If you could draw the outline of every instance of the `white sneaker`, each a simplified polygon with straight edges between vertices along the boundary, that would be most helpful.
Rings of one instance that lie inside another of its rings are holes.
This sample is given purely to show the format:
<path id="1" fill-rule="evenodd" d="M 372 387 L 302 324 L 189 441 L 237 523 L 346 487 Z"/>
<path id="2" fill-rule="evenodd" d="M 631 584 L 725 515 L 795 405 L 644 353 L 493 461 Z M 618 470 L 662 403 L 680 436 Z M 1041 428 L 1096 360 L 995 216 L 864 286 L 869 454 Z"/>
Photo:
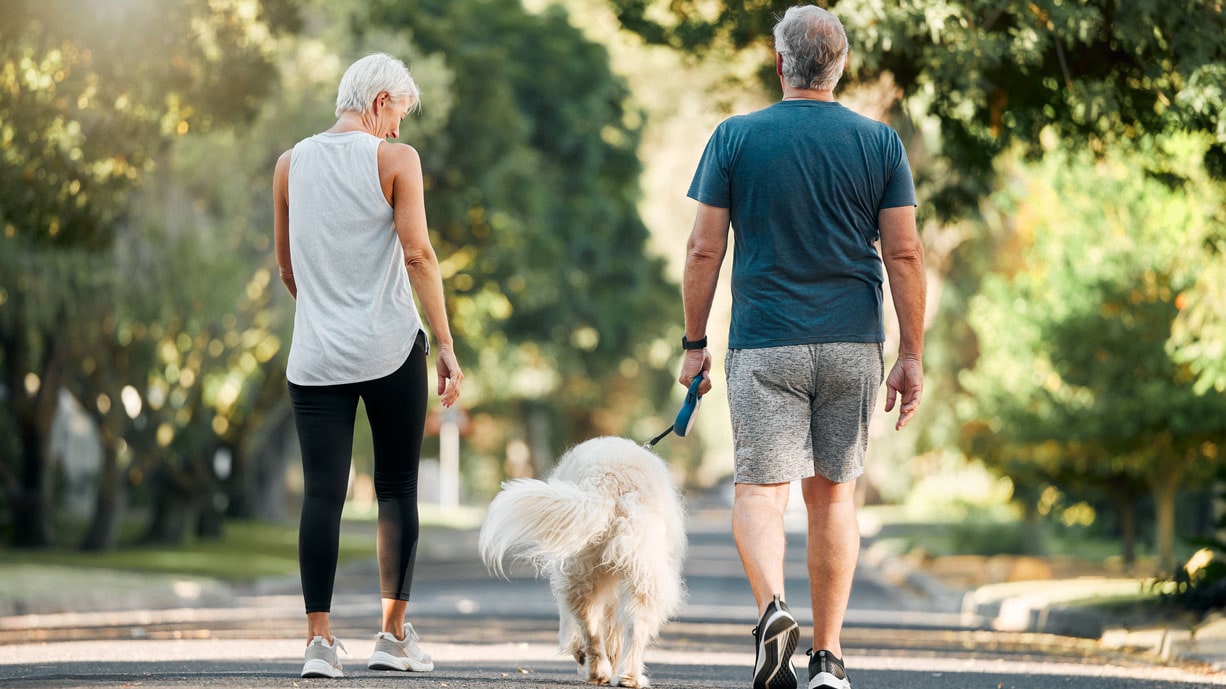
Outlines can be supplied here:
<path id="1" fill-rule="evenodd" d="M 367 665 L 368 669 L 422 672 L 432 671 L 434 667 L 431 656 L 423 651 L 417 643 L 419 637 L 411 625 L 406 622 L 403 627 L 404 639 L 399 641 L 392 633 L 380 632 L 376 634 L 376 645 Z"/>
<path id="2" fill-rule="evenodd" d="M 337 648 L 347 651 L 339 639 L 334 639 L 332 644 L 328 644 L 321 636 L 315 636 L 306 648 L 304 664 L 301 677 L 306 678 L 310 677 L 339 678 L 344 676 L 342 665 L 337 654 Z"/>

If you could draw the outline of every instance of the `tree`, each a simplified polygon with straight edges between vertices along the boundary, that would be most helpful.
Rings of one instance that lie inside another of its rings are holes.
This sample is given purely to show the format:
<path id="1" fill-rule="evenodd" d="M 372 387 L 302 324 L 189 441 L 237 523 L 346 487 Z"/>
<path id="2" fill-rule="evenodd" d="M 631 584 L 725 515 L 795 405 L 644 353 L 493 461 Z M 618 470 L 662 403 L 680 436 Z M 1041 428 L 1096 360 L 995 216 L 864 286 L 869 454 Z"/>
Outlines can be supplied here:
<path id="1" fill-rule="evenodd" d="M 266 86 L 276 77 L 266 49 L 270 25 L 249 10 L 272 9 L 265 17 L 290 22 L 294 0 L 269 0 L 262 5 L 199 1 L 103 4 L 69 0 L 14 0 L 0 16 L 0 200 L 0 225 L 3 229 L 4 259 L 0 280 L 0 421 L 5 431 L 0 447 L 0 482 L 15 544 L 43 546 L 52 541 L 50 514 L 54 465 L 46 443 L 59 392 L 77 372 L 76 347 L 89 352 L 92 342 L 70 340 L 63 326 L 81 311 L 74 302 L 96 285 L 90 253 L 107 252 L 127 211 L 130 193 L 151 173 L 168 143 L 188 132 L 227 126 L 251 117 Z"/>
<path id="2" fill-rule="evenodd" d="M 176 136 L 248 120 L 259 107 L 258 96 L 276 76 L 266 50 L 268 26 L 236 4 L 211 4 L 202 0 L 102 4 L 78 0 L 12 0 L 0 19 L 0 49 L 3 61 L 0 103 L 5 166 L 10 173 L 0 178 L 6 234 L 56 246 L 82 245 L 97 248 L 105 246 L 124 211 L 128 193 L 154 168 L 157 155 Z M 278 13 L 288 0 L 271 0 Z"/>
<path id="3" fill-rule="evenodd" d="M 1157 550 L 1164 570 L 1173 562 L 1175 504 L 1178 488 L 1213 474 L 1216 443 L 1226 431 L 1226 398 L 1197 393 L 1194 372 L 1169 354 L 1168 340 L 1189 288 L 1198 281 L 1201 265 L 1184 261 L 1189 248 L 1199 247 L 1215 230 L 1202 210 L 1221 203 L 1220 189 L 1195 170 L 1204 143 L 1194 136 L 1175 141 L 1163 154 L 1182 168 L 1187 179 L 1200 181 L 1194 188 L 1175 187 L 1133 172 L 1131 155 L 1113 154 L 1096 163 L 1083 156 L 1049 153 L 1042 164 L 1020 167 L 1010 189 L 993 197 L 994 204 L 1009 221 L 1003 229 L 1012 249 L 972 302 L 968 318 L 978 344 L 977 364 L 960 379 L 969 396 L 962 409 L 972 432 L 963 447 L 978 455 L 985 448 L 983 435 L 994 436 L 990 451 L 980 455 L 1025 483 L 1039 477 L 1067 487 L 1092 486 L 1127 495 L 1138 480 L 1152 493 L 1157 509 Z"/>

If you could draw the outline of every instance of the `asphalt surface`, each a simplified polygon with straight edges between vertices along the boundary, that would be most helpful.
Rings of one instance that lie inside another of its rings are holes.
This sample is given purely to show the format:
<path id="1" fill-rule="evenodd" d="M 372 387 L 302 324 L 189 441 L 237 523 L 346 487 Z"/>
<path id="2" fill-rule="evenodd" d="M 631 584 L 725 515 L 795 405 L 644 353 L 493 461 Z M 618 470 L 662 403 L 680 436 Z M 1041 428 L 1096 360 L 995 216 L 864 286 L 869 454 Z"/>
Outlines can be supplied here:
<path id="1" fill-rule="evenodd" d="M 237 594 L 228 605 L 160 610 L 122 610 L 0 617 L 0 687 L 245 687 L 386 686 L 393 681 L 440 689 L 583 686 L 574 664 L 557 651 L 555 606 L 545 583 L 518 569 L 509 581 L 490 577 L 475 556 L 475 533 L 451 531 L 432 557 L 419 562 L 409 615 L 436 664 L 435 672 L 406 674 L 372 671 L 364 668 L 378 623 L 377 574 L 372 562 L 347 568 L 338 576 L 333 628 L 350 653 L 342 656 L 347 676 L 339 680 L 299 679 L 305 630 L 296 580 L 266 582 Z M 1045 635 L 994 632 L 948 608 L 949 603 L 886 580 L 877 570 L 863 563 L 858 571 L 844 637 L 847 666 L 856 689 L 1008 689 L 1062 687 L 1117 689 L 1226 686 L 1226 677 L 1202 667 L 1165 665 L 1148 656 L 1102 650 L 1095 641 Z M 748 687 L 754 657 L 750 631 L 756 614 L 723 516 L 714 514 L 693 520 L 686 568 L 689 603 L 678 620 L 669 624 L 647 657 L 648 673 L 655 687 Z M 788 593 L 804 631 L 809 620 L 803 562 L 803 535 L 796 534 L 789 551 Z M 803 632 L 795 662 L 803 687 L 808 633 Z"/>

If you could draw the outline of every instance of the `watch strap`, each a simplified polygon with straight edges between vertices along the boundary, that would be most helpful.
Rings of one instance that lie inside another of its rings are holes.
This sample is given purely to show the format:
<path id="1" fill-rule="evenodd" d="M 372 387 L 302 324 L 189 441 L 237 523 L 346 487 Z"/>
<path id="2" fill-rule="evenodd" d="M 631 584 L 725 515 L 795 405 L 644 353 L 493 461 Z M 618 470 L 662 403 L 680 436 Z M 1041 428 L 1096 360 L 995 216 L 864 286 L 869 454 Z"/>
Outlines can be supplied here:
<path id="1" fill-rule="evenodd" d="M 697 350 L 706 349 L 708 341 L 706 336 L 704 336 L 698 340 L 692 341 L 688 340 L 686 336 L 683 333 L 682 340 L 682 346 L 684 350 Z"/>

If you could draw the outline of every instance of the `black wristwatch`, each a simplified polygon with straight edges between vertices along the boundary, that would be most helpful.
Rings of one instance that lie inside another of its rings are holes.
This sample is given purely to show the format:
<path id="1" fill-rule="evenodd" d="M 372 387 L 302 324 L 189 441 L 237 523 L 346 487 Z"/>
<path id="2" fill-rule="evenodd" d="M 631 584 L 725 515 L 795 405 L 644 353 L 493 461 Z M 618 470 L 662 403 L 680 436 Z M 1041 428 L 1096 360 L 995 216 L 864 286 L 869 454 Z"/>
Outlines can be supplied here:
<path id="1" fill-rule="evenodd" d="M 683 333 L 682 342 L 682 346 L 684 350 L 701 350 L 706 348 L 708 340 L 706 336 L 703 336 L 700 340 L 692 341 L 688 340 Z"/>

